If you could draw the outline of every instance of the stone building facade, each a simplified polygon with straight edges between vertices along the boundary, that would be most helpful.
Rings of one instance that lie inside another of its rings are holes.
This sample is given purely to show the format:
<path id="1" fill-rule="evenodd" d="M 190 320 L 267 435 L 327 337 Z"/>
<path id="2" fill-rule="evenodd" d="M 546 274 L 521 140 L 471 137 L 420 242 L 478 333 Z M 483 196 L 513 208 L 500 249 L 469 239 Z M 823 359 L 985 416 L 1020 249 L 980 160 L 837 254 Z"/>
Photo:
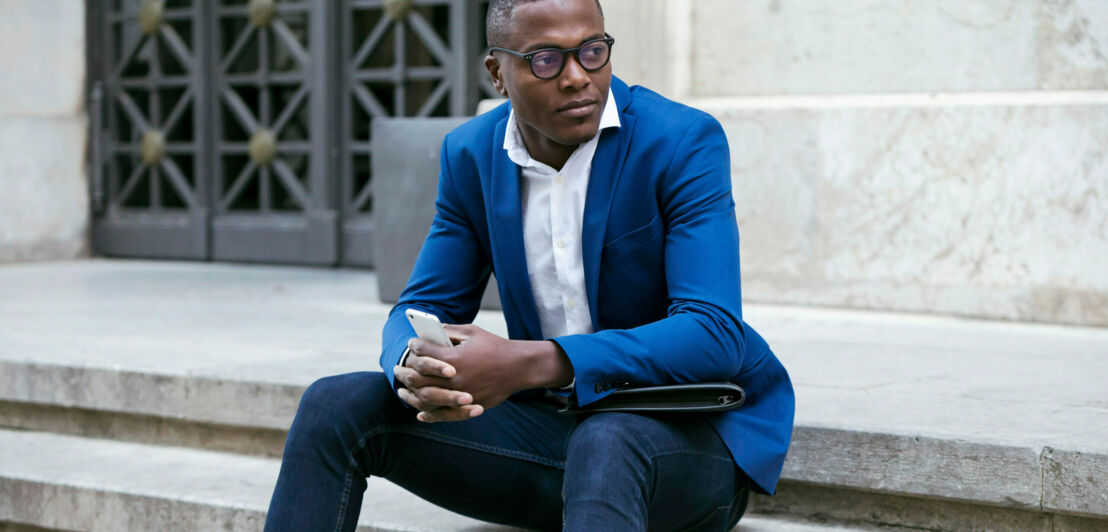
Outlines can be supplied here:
<path id="1" fill-rule="evenodd" d="M 714 114 L 728 132 L 742 244 L 744 296 L 757 302 L 938 313 L 1022 321 L 1108 326 L 1108 155 L 1108 3 L 1097 0 L 995 0 L 914 2 L 901 0 L 605 0 L 608 30 L 617 40 L 613 62 L 617 75 Z M 8 0 L 0 8 L 0 261 L 64 259 L 89 255 L 84 74 L 86 46 L 82 2 L 66 0 Z"/>
<path id="2" fill-rule="evenodd" d="M 87 119 L 85 113 L 85 18 L 83 2 L 67 0 L 16 0 L 0 2 L 0 262 L 66 259 L 89 255 L 89 209 L 86 158 Z"/>

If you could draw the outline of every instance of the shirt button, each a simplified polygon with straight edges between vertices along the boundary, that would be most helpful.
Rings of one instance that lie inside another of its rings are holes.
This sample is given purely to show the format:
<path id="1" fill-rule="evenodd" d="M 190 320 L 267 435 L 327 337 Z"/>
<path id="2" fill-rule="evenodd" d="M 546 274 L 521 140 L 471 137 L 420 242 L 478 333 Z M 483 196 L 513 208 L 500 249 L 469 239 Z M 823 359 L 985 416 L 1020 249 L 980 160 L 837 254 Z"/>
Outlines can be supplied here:
<path id="1" fill-rule="evenodd" d="M 567 244 L 565 239 L 563 238 L 558 238 L 556 242 L 556 246 L 559 248 L 565 248 Z"/>
<path id="2" fill-rule="evenodd" d="M 564 181 L 563 176 L 560 174 L 559 174 L 555 176 L 554 181 L 555 183 L 560 184 Z"/>
<path id="3" fill-rule="evenodd" d="M 567 305 L 570 310 L 575 309 L 577 306 L 577 300 L 573 298 L 571 298 L 567 301 Z"/>

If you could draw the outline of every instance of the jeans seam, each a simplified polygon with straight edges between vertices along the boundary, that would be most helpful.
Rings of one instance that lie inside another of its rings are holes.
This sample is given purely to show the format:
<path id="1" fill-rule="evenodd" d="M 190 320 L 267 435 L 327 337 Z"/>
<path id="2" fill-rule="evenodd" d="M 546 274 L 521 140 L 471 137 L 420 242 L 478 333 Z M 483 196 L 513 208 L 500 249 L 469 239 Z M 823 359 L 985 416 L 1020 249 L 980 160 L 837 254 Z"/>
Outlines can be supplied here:
<path id="1" fill-rule="evenodd" d="M 491 453 L 512 458 L 524 459 L 555 468 L 564 469 L 564 462 L 550 459 L 520 451 L 481 444 L 447 436 L 428 431 L 401 426 L 381 426 L 370 430 L 360 436 L 357 449 L 349 456 L 352 467 L 356 467 L 356 461 L 355 454 L 363 452 L 370 438 L 386 433 L 398 433 L 422 437 L 439 442 Z"/>
<path id="2" fill-rule="evenodd" d="M 708 458 L 727 463 L 734 464 L 734 459 L 729 456 L 725 457 L 720 457 L 716 455 L 702 452 L 683 450 L 675 450 L 651 455 L 651 462 L 658 458 L 674 455 L 681 455 L 698 456 Z"/>
<path id="3" fill-rule="evenodd" d="M 349 501 L 349 495 L 352 482 L 352 477 L 353 469 L 348 467 L 345 479 L 343 493 L 341 497 L 335 530 L 336 532 L 340 531 L 344 522 L 345 511 Z"/>

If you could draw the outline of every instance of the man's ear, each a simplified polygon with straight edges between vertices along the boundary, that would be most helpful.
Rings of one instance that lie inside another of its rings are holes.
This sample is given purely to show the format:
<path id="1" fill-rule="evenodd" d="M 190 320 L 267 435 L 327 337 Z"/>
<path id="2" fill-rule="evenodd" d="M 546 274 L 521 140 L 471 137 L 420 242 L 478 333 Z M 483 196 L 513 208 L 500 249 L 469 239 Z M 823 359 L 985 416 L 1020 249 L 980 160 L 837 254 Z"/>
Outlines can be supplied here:
<path id="1" fill-rule="evenodd" d="M 493 86 L 498 93 L 504 97 L 508 97 L 506 87 L 503 79 L 503 75 L 500 68 L 499 61 L 490 53 L 485 57 L 484 64 L 490 75 Z"/>

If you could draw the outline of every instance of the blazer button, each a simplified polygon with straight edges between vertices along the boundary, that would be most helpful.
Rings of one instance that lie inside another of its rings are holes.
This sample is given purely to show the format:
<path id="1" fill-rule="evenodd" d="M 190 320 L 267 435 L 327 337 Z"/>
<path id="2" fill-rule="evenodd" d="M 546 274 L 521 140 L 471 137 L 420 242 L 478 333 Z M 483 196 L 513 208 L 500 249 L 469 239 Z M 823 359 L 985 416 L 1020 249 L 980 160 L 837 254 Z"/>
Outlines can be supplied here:
<path id="1" fill-rule="evenodd" d="M 594 388 L 595 393 L 602 393 L 608 389 L 607 385 L 603 383 L 597 383 Z"/>

